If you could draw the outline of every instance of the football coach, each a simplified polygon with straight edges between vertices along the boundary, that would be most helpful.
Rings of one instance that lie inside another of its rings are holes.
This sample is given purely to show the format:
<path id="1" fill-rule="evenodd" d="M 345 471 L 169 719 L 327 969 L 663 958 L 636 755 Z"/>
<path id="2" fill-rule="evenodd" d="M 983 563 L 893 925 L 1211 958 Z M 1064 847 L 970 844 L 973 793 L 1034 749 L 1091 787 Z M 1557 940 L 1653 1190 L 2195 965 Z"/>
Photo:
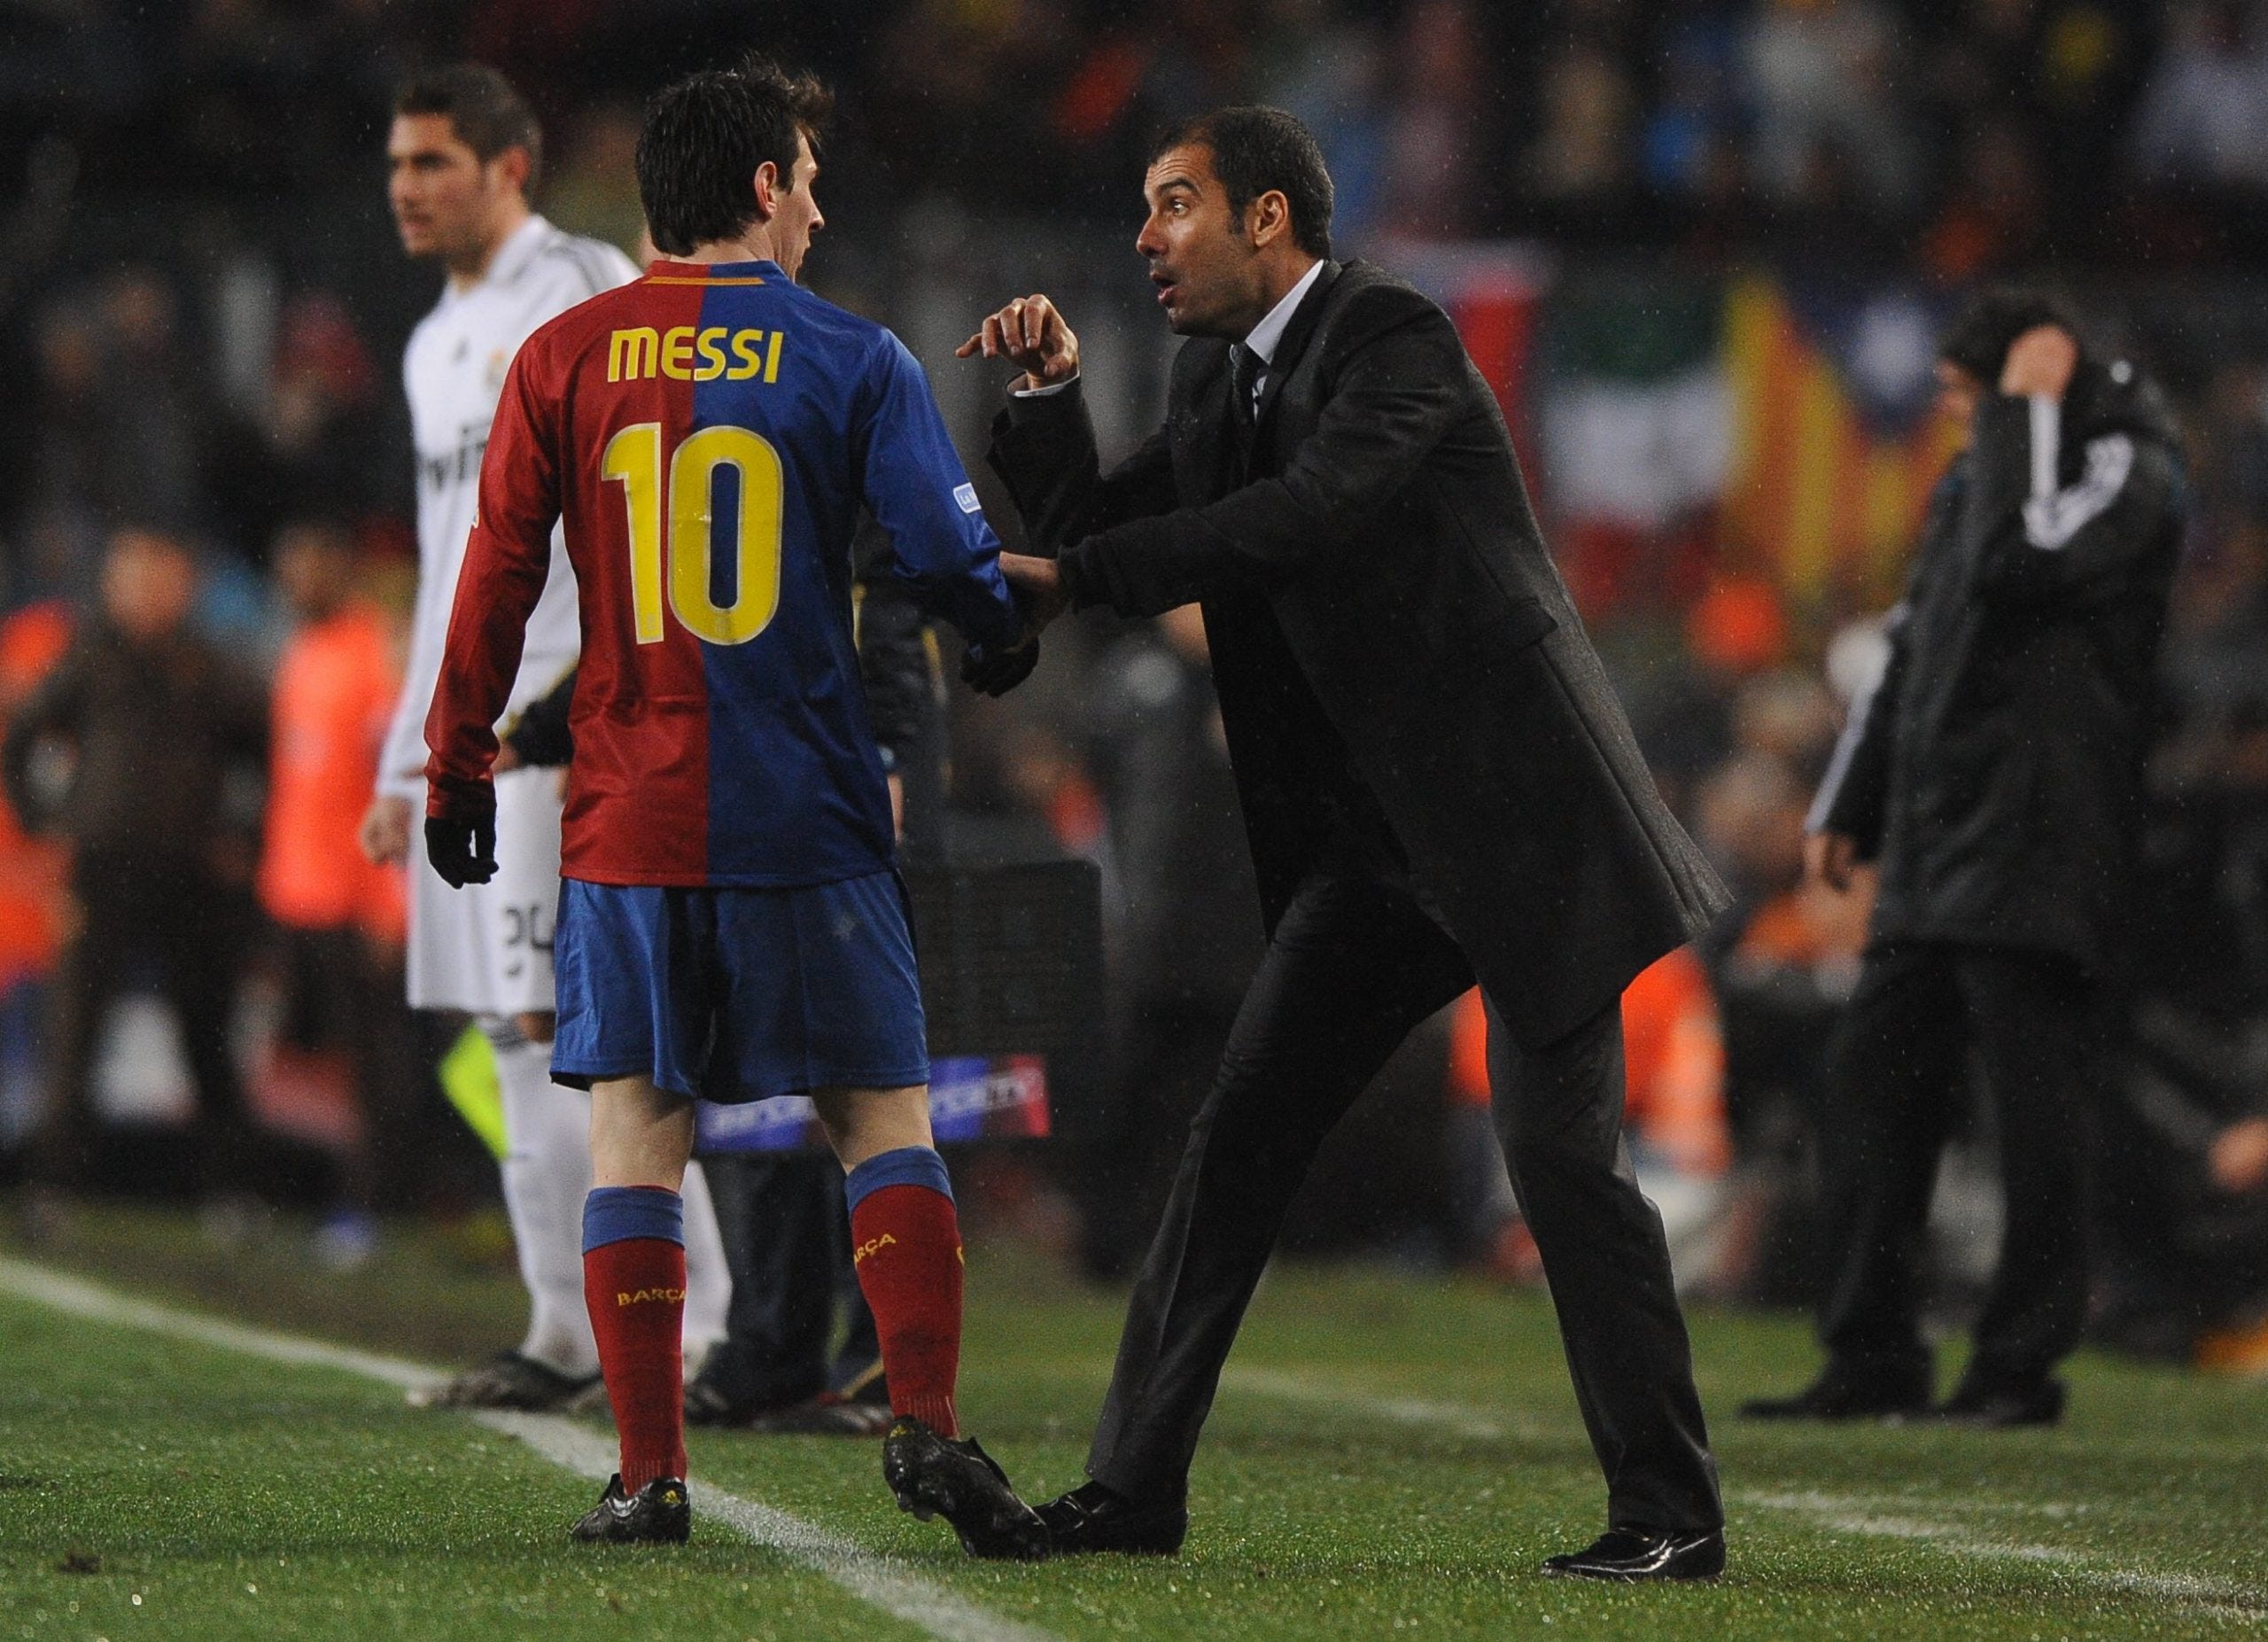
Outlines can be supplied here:
<path id="1" fill-rule="evenodd" d="M 1619 1579 L 1709 1577 L 1724 1566 L 1721 1505 L 1658 1216 L 1637 1188 L 1623 1143 L 1622 988 L 1649 962 L 1701 931 L 1728 897 L 1660 799 L 1536 528 L 1500 409 L 1440 307 L 1378 267 L 1330 257 L 1332 185 L 1312 135 L 1280 110 L 1234 106 L 1180 125 L 1153 148 L 1138 242 L 1179 348 L 1164 426 L 1114 471 L 1100 471 L 1071 326 L 1044 295 L 1007 303 L 959 351 L 1006 358 L 1025 371 L 996 424 L 992 459 L 1046 556 L 1002 559 L 1036 619 L 1099 605 L 1136 619 L 1200 601 L 1270 938 L 1137 1285 L 1083 1486 L 1042 1509 L 1060 1552 L 1177 1552 L 1185 1534 L 1187 1475 L 1221 1370 L 1288 1206 L 1322 1140 L 1409 1031 L 1477 980 L 1488 1004 L 1494 1109 L 1516 1192 L 1544 1259 L 1582 1418 L 1608 1483 L 1608 1531 L 1586 1551 L 1549 1559 L 1547 1571 Z"/>

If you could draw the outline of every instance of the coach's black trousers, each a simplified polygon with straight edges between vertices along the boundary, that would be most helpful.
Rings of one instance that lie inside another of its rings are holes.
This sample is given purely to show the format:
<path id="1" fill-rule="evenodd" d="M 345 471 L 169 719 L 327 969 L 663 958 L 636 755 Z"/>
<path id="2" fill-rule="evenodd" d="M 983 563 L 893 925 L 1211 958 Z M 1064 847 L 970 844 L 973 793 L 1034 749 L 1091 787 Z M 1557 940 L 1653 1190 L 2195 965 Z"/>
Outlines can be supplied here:
<path id="1" fill-rule="evenodd" d="M 1922 1237 L 1941 1152 L 1967 1103 L 1972 1063 L 1982 1072 L 1997 1112 L 2007 1224 L 1999 1266 L 1977 1326 L 1971 1383 L 2023 1386 L 2042 1378 L 2078 1343 L 2086 1303 L 2088 1085 L 2101 1039 L 2093 985 L 2073 961 L 2011 949 L 1912 941 L 1872 948 L 1833 1047 L 1822 1150 L 1837 1263 L 1822 1301 L 1820 1334 L 1832 1358 L 1861 1374 L 1910 1372 L 1930 1361 L 1920 1330 Z"/>
<path id="2" fill-rule="evenodd" d="M 1404 886 L 1357 873 L 1321 872 L 1306 881 L 1280 921 L 1236 1021 L 1213 1090 L 1194 1121 L 1168 1207 L 1135 1288 L 1110 1388 L 1088 1461 L 1090 1476 L 1144 1501 L 1180 1498 L 1223 1364 L 1292 1199 L 1323 1140 L 1410 1031 L 1473 983 L 1465 957 Z M 1712 1529 L 1723 1518 L 1659 1218 L 1639 1191 L 1622 1142 L 1623 1054 L 1619 1007 L 1542 1052 L 1521 1051 L 1491 1008 L 1490 1065 L 1495 1114 L 1515 1190 L 1543 1257 L 1582 1416 L 1608 1483 L 1611 1522 L 1677 1530 Z"/>

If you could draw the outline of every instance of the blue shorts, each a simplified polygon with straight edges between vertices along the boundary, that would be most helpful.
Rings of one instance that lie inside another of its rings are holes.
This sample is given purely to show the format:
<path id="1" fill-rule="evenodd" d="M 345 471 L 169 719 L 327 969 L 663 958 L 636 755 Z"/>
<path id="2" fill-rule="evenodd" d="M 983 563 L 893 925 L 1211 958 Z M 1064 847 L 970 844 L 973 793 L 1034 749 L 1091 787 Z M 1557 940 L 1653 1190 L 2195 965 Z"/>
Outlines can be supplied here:
<path id="1" fill-rule="evenodd" d="M 929 1078 L 923 1011 L 902 882 L 893 870 L 823 885 L 792 889 L 610 886 L 563 879 L 553 951 L 558 1013 L 552 1075 L 568 1086 L 645 1074 L 662 1090 L 722 1102 L 742 1102 L 834 1087 L 889 1088 L 923 1085 Z"/>

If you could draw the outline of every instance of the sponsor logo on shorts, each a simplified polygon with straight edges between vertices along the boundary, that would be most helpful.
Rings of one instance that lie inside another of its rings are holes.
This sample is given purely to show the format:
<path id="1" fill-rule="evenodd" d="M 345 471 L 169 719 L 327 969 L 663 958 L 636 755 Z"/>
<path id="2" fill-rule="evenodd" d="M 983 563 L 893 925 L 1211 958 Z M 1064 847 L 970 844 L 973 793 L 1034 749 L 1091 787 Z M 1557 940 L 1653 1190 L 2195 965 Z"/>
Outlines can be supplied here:
<path id="1" fill-rule="evenodd" d="M 864 1262 L 869 1256 L 876 1254 L 885 1247 L 896 1245 L 897 1240 L 891 1234 L 886 1233 L 854 1248 L 854 1266 Z"/>
<path id="2" fill-rule="evenodd" d="M 617 1291 L 617 1301 L 618 1308 L 648 1303 L 683 1303 L 687 1291 L 681 1288 L 656 1288 L 627 1291 Z"/>

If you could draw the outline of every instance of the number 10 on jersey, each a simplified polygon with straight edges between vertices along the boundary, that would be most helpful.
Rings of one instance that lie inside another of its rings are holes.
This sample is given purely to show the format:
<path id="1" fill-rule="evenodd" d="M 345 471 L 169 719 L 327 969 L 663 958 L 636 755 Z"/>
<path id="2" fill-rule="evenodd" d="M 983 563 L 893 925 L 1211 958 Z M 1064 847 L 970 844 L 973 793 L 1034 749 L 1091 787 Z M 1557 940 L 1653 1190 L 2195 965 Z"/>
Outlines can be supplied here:
<path id="1" fill-rule="evenodd" d="M 664 541 L 666 533 L 668 599 L 680 623 L 697 637 L 719 646 L 747 642 L 765 629 L 777 612 L 781 556 L 783 468 L 776 447 L 752 430 L 733 425 L 711 426 L 690 434 L 664 460 L 662 426 L 657 421 L 625 426 L 610 439 L 602 455 L 601 477 L 625 486 L 636 638 L 641 645 L 663 640 Z M 719 468 L 735 470 L 739 495 L 734 530 L 734 595 L 729 603 L 719 606 L 714 599 L 715 490 Z"/>

